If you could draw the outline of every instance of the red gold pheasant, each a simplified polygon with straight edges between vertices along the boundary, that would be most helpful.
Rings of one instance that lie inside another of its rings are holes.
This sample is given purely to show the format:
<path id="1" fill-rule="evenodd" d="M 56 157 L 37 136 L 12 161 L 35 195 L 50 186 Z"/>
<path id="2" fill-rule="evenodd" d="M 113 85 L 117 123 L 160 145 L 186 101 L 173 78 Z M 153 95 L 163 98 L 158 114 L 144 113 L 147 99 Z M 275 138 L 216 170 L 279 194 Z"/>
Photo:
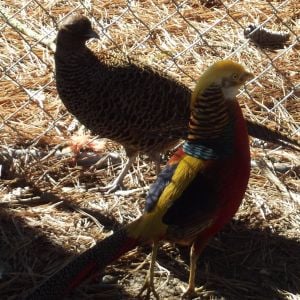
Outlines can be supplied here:
<path id="1" fill-rule="evenodd" d="M 240 65 L 234 62 L 226 60 L 213 64 L 201 77 L 192 95 L 191 102 L 191 113 L 187 138 L 182 147 L 172 156 L 167 165 L 159 175 L 156 181 L 150 188 L 146 201 L 145 213 L 136 220 L 113 234 L 82 254 L 61 270 L 52 276 L 33 292 L 27 299 L 61 299 L 71 291 L 86 278 L 101 270 L 128 251 L 141 244 L 152 243 L 153 249 L 150 269 L 145 283 L 139 295 L 146 291 L 146 297 L 150 297 L 151 292 L 158 300 L 159 296 L 155 290 L 153 280 L 156 257 L 159 241 L 170 241 L 191 247 L 190 260 L 190 273 L 188 287 L 184 295 L 185 298 L 191 298 L 197 295 L 195 284 L 196 263 L 202 251 L 210 240 L 225 224 L 229 222 L 239 208 L 246 190 L 250 173 L 250 154 L 247 127 L 240 107 L 236 99 L 237 90 L 253 76 Z"/>

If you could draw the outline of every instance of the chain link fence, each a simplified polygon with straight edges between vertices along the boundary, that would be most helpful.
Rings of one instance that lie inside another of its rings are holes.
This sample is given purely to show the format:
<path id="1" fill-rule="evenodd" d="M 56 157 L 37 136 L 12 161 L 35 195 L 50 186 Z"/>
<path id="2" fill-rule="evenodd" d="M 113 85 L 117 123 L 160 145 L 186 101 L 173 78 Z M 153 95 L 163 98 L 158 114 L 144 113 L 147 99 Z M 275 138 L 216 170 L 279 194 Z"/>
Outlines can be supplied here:
<path id="1" fill-rule="evenodd" d="M 282 127 L 292 135 L 299 131 L 299 103 L 297 98 L 299 94 L 299 6 L 292 1 L 265 2 L 235 1 L 103 1 L 99 3 L 92 1 L 40 1 L 14 2 L 7 1 L 1 3 L 1 122 L 0 126 L 4 143 L 9 144 L 23 137 L 32 145 L 45 137 L 60 134 L 62 124 L 66 117 L 57 97 L 54 84 L 53 61 L 54 41 L 59 23 L 69 14 L 78 11 L 90 17 L 94 25 L 101 32 L 101 42 L 93 45 L 95 51 L 123 52 L 130 57 L 135 57 L 147 64 L 170 73 L 174 77 L 193 88 L 195 81 L 207 66 L 218 59 L 231 58 L 239 61 L 256 74 L 255 80 L 248 87 L 246 97 L 252 101 L 245 101 L 246 113 L 261 122 L 275 121 L 274 125 L 278 128 Z M 266 28 L 277 34 L 289 37 L 283 42 L 265 33 Z M 244 36 L 252 23 L 257 26 L 253 32 L 256 36 L 256 44 L 254 38 Z"/>
<path id="2" fill-rule="evenodd" d="M 210 64 L 221 59 L 229 58 L 241 63 L 256 76 L 238 96 L 244 112 L 248 118 L 286 133 L 295 138 L 299 137 L 300 119 L 300 4 L 295 0 L 277 1 L 261 1 L 239 0 L 234 1 L 208 0 L 135 0 L 72 1 L 62 0 L 32 0 L 28 1 L 6 0 L 0 2 L 0 144 L 1 186 L 1 194 L 11 205 L 16 184 L 10 181 L 23 174 L 26 182 L 20 185 L 35 186 L 34 195 L 40 199 L 43 191 L 52 191 L 61 195 L 61 188 L 80 186 L 82 172 L 65 165 L 66 160 L 50 157 L 61 144 L 71 139 L 75 132 L 73 118 L 66 110 L 57 95 L 54 76 L 54 63 L 55 39 L 60 22 L 68 15 L 77 12 L 88 16 L 101 37 L 100 41 L 90 41 L 89 46 L 95 51 L 106 51 L 134 58 L 152 67 L 163 71 L 192 89 L 197 79 Z M 283 165 L 278 175 L 273 163 L 271 173 L 267 176 L 280 191 L 280 195 L 267 190 L 264 176 L 257 170 L 253 176 L 247 198 L 254 200 L 264 219 L 274 214 L 276 204 L 266 204 L 261 199 L 268 198 L 268 192 L 277 199 L 288 194 L 299 204 L 299 159 L 294 151 L 287 150 L 282 152 L 277 146 L 252 141 L 253 157 L 263 157 Z M 296 206 L 288 201 L 289 205 L 285 204 L 286 214 L 293 212 Z M 125 207 L 120 215 L 130 221 Z M 93 180 L 93 173 L 85 175 L 85 181 Z M 143 174 L 148 167 L 144 164 L 139 163 Z M 112 168 L 104 176 L 113 174 Z M 74 195 L 75 199 L 81 199 L 82 195 Z M 300 226 L 296 221 L 291 227 Z M 87 195 L 88 200 L 95 197 Z M 261 299 L 265 297 L 262 290 Z M 76 244 L 77 237 L 72 240 Z M 281 290 L 288 289 L 286 285 Z"/>

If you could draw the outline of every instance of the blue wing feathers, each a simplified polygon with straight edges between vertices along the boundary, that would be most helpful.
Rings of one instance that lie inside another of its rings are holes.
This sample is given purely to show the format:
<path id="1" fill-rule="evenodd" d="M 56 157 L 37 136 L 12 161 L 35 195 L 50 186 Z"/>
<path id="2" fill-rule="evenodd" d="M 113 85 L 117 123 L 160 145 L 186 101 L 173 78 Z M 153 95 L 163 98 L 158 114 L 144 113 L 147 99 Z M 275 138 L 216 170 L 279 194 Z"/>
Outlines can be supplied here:
<path id="1" fill-rule="evenodd" d="M 167 165 L 161 172 L 158 176 L 157 179 L 150 187 L 147 197 L 146 196 L 145 212 L 150 212 L 155 206 L 158 200 L 166 186 L 168 185 L 171 180 L 175 170 L 177 168 L 178 164 L 177 162 L 177 164 Z"/>

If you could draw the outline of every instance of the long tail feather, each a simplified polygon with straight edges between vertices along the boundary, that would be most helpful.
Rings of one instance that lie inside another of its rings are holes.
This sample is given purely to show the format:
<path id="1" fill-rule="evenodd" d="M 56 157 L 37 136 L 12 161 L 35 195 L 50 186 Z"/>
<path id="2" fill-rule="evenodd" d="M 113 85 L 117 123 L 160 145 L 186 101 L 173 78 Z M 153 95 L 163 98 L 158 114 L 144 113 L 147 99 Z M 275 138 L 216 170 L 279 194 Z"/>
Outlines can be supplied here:
<path id="1" fill-rule="evenodd" d="M 97 272 L 103 269 L 109 264 L 124 254 L 137 246 L 138 240 L 128 237 L 126 228 L 123 228 L 104 240 L 98 243 L 93 247 L 77 257 L 74 260 L 57 272 L 38 287 L 25 299 L 28 300 L 48 300 L 61 299 L 87 278 L 92 276 Z"/>
<path id="2" fill-rule="evenodd" d="M 247 120 L 247 124 L 248 134 L 253 137 L 269 142 L 280 145 L 286 147 L 288 146 L 294 150 L 300 151 L 300 144 L 299 139 L 292 137 L 289 136 L 283 133 L 270 129 L 264 125 L 263 125 Z"/>

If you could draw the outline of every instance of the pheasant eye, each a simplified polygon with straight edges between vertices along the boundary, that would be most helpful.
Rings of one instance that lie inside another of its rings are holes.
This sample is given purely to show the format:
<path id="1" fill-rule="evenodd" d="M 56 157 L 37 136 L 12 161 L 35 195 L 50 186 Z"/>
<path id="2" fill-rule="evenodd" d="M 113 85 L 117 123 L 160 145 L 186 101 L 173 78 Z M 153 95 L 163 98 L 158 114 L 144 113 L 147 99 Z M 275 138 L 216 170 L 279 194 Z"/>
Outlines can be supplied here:
<path id="1" fill-rule="evenodd" d="M 233 73 L 232 78 L 233 80 L 237 80 L 238 78 L 238 74 L 237 73 Z"/>

